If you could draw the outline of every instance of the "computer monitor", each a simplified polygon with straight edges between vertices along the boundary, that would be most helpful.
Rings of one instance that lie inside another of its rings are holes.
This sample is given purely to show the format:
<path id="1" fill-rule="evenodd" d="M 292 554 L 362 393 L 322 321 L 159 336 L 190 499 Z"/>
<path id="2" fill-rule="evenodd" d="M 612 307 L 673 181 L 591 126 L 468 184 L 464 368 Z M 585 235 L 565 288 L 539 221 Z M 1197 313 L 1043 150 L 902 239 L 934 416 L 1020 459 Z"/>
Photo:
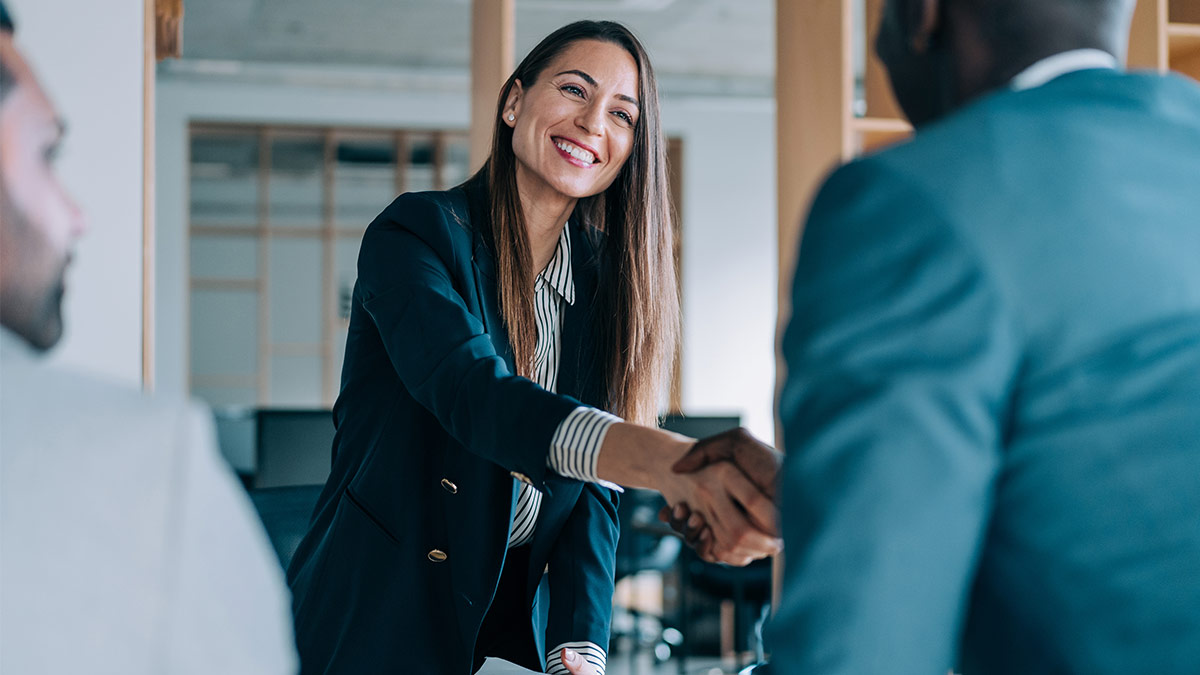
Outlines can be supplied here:
<path id="1" fill-rule="evenodd" d="M 332 445 L 335 431 L 331 412 L 327 410 L 297 410 L 261 409 L 257 412 L 257 451 L 255 472 L 253 484 L 255 488 L 324 484 L 330 472 Z"/>
<path id="2" fill-rule="evenodd" d="M 698 439 L 717 434 L 741 426 L 741 418 L 737 415 L 697 415 L 693 416 L 685 415 L 668 415 L 661 418 L 660 427 L 667 430 L 687 436 Z"/>

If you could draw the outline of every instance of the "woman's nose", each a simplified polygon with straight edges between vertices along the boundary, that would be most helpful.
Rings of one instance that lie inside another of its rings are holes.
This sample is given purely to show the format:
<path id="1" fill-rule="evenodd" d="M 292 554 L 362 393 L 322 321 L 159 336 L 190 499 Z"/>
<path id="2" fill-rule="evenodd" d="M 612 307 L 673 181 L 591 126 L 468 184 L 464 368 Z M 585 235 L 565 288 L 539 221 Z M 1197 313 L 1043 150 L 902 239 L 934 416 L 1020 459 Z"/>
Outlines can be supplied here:
<path id="1" fill-rule="evenodd" d="M 582 129 L 593 135 L 601 135 L 604 128 L 604 114 L 603 107 L 596 102 L 585 107 L 579 114 L 576 121 L 577 125 Z"/>

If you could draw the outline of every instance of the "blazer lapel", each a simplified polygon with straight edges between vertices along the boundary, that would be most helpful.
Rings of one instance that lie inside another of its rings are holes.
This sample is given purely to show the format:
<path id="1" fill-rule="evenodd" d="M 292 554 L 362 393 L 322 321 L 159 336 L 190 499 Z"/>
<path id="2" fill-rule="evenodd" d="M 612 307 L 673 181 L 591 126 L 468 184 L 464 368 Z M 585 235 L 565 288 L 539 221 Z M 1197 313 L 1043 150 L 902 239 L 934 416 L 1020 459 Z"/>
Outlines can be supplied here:
<path id="1" fill-rule="evenodd" d="M 472 261 L 477 295 L 481 311 L 480 317 L 497 353 L 502 359 L 511 373 L 516 373 L 513 350 L 499 309 L 497 288 L 495 258 L 482 233 L 483 223 L 478 219 L 482 216 L 479 210 L 472 208 L 472 230 L 473 244 Z"/>
<path id="2" fill-rule="evenodd" d="M 573 221 L 568 224 L 571 229 L 571 243 L 572 271 L 575 288 L 575 302 L 571 304 L 564 303 L 562 322 L 562 345 L 557 386 L 557 393 L 572 396 L 589 405 L 602 406 L 599 393 L 603 384 L 595 368 L 597 352 L 594 333 L 590 328 L 598 285 L 598 259 L 590 239 L 584 229 Z"/>

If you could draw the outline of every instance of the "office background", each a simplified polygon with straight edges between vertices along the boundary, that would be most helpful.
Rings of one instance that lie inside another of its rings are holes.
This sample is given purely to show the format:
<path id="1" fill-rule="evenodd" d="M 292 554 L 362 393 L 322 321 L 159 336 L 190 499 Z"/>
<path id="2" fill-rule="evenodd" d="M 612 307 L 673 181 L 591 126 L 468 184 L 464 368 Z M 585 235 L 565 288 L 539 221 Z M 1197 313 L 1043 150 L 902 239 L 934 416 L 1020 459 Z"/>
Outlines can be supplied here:
<path id="1" fill-rule="evenodd" d="M 471 0 L 186 0 L 182 58 L 154 63 L 153 1 L 8 0 L 20 26 L 18 38 L 71 130 L 58 168 L 91 222 L 68 279 L 66 337 L 53 359 L 170 395 L 196 394 L 226 413 L 234 408 L 322 408 L 330 403 L 340 362 L 341 299 L 350 284 L 358 234 L 397 190 L 449 186 L 467 174 L 465 137 L 471 120 Z M 516 0 L 515 53 L 518 59 L 544 34 L 574 19 L 602 17 L 624 21 L 642 37 L 659 71 L 664 129 L 673 142 L 678 193 L 684 327 L 679 407 L 691 415 L 736 414 L 755 434 L 771 440 L 778 289 L 810 186 L 832 162 L 907 132 L 880 91 L 881 75 L 866 58 L 872 0 Z M 1139 0 L 1130 57 L 1131 65 L 1175 69 L 1200 76 L 1200 1 Z M 795 116 L 818 121 L 810 125 L 779 125 Z M 801 63 L 777 80 L 777 63 Z"/>

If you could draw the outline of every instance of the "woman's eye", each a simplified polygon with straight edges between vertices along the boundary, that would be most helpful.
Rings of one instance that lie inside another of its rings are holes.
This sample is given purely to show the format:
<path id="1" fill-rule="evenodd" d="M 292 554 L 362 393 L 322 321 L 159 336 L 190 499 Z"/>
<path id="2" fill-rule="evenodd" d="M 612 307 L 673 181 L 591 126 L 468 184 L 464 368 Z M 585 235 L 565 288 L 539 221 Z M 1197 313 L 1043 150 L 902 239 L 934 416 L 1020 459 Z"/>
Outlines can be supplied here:
<path id="1" fill-rule="evenodd" d="M 634 122 L 631 116 L 627 113 L 623 111 L 616 111 L 613 113 L 627 124 L 633 126 Z"/>
<path id="2" fill-rule="evenodd" d="M 584 93 L 583 89 L 577 85 L 570 84 L 562 86 L 562 90 L 567 92 L 573 95 L 582 97 Z"/>

